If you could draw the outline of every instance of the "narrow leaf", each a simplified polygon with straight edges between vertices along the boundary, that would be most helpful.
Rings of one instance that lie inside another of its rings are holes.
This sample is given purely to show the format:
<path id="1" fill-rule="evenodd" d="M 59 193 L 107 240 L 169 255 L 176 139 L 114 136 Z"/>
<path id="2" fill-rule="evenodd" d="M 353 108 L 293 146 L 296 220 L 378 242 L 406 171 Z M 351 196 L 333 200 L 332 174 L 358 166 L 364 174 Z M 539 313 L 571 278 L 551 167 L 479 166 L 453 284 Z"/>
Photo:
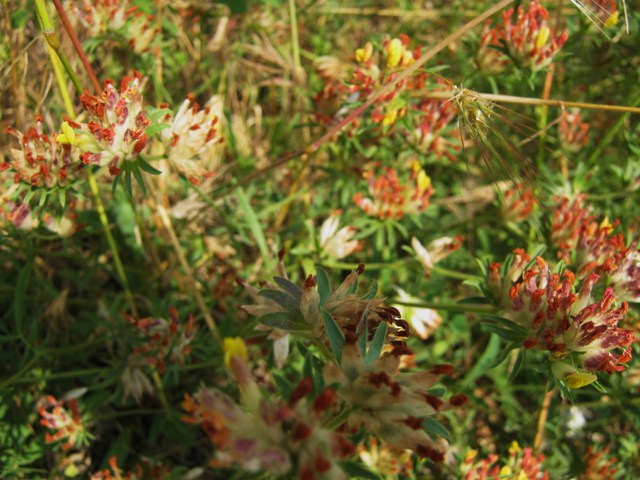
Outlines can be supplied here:
<path id="1" fill-rule="evenodd" d="M 377 294 L 378 290 L 378 286 L 377 281 L 373 278 L 372 283 L 370 290 L 361 298 L 365 300 L 366 300 L 374 298 Z"/>
<path id="2" fill-rule="evenodd" d="M 450 434 L 444 425 L 439 422 L 432 417 L 424 418 L 422 426 L 425 432 L 432 436 L 440 436 L 444 438 L 449 442 L 451 442 L 451 438 Z"/>
<path id="3" fill-rule="evenodd" d="M 326 302 L 329 297 L 331 292 L 330 287 L 330 282 L 327 274 L 325 270 L 321 267 L 317 267 L 316 276 L 317 274 L 317 286 L 320 299 L 320 307 L 322 308 Z"/>
<path id="4" fill-rule="evenodd" d="M 329 341 L 330 346 L 338 361 L 341 362 L 343 348 L 345 340 L 344 335 L 341 329 L 329 312 L 323 309 L 322 313 L 324 325 Z"/>
<path id="5" fill-rule="evenodd" d="M 263 231 L 257 216 L 242 188 L 236 188 L 236 194 L 240 208 L 243 212 L 249 228 L 258 246 L 264 261 L 266 265 L 271 265 L 271 260 Z"/>
<path id="6" fill-rule="evenodd" d="M 274 276 L 273 278 L 276 284 L 281 288 L 290 294 L 296 300 L 299 306 L 302 296 L 302 290 L 294 283 L 287 279 L 278 276 Z"/>
<path id="7" fill-rule="evenodd" d="M 286 312 L 272 312 L 259 317 L 258 322 L 266 326 L 294 332 L 297 331 L 307 331 L 311 330 L 311 325 L 308 324 L 292 317 L 290 313 Z"/>
<path id="8" fill-rule="evenodd" d="M 270 289 L 264 289 L 260 291 L 259 290 L 258 295 L 268 298 L 279 304 L 281 306 L 287 309 L 295 312 L 299 310 L 300 301 L 295 298 L 288 293 L 280 290 Z"/>
<path id="9" fill-rule="evenodd" d="M 381 322 L 378 326 L 365 357 L 365 364 L 370 365 L 380 357 L 381 352 L 384 345 L 388 329 L 388 326 L 386 322 Z"/>

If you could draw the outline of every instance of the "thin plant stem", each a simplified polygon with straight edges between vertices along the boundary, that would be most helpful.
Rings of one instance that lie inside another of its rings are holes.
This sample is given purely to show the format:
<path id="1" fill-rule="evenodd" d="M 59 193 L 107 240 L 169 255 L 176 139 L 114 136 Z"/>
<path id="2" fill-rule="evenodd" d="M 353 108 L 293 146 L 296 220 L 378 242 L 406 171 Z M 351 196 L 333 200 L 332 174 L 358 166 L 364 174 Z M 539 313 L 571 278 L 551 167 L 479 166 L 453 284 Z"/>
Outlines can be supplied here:
<path id="1" fill-rule="evenodd" d="M 91 66 L 84 52 L 76 34 L 59 0 L 53 0 L 56 9 L 66 31 L 69 36 L 74 47 L 81 61 L 94 89 L 96 94 L 100 93 L 102 89 L 100 83 Z"/>
<path id="2" fill-rule="evenodd" d="M 160 216 L 161 221 L 170 238 L 170 240 L 182 268 L 193 288 L 193 294 L 205 321 L 214 339 L 220 344 L 222 344 L 222 339 L 215 322 L 205 303 L 201 293 L 199 289 L 199 285 L 196 281 L 192 270 L 183 252 L 178 238 L 169 216 L 165 208 L 162 204 L 159 198 L 154 203 L 157 210 Z"/>
<path id="3" fill-rule="evenodd" d="M 471 304 L 449 303 L 412 302 L 404 301 L 393 298 L 388 301 L 395 305 L 405 306 L 409 307 L 426 308 L 451 312 L 470 313 L 476 313 L 480 314 L 485 313 L 489 314 L 496 313 L 496 309 L 490 305 L 477 305 Z"/>
<path id="4" fill-rule="evenodd" d="M 65 54 L 60 47 L 60 38 L 49 17 L 44 0 L 36 0 L 35 4 L 38 21 L 48 46 L 51 47 L 58 57 L 77 90 L 81 90 L 81 84 L 69 62 Z M 63 89 L 66 90 L 66 85 Z"/>
<path id="5" fill-rule="evenodd" d="M 133 296 L 131 292 L 126 274 L 119 253 L 117 245 L 111 231 L 105 207 L 100 194 L 98 185 L 93 171 L 89 167 L 88 171 L 89 185 L 95 201 L 101 223 L 108 243 L 113 256 L 114 265 L 123 285 L 124 293 L 132 313 L 135 317 L 139 316 Z"/>
<path id="6" fill-rule="evenodd" d="M 289 10 L 289 15 L 291 28 L 292 53 L 294 65 L 294 80 L 296 80 L 300 74 L 301 70 L 300 49 L 297 22 L 296 9 L 295 0 L 289 0 L 288 4 Z"/>
<path id="7" fill-rule="evenodd" d="M 551 390 L 546 392 L 541 408 L 538 419 L 536 432 L 534 441 L 533 445 L 534 451 L 539 452 L 541 449 L 543 443 L 546 423 L 552 398 L 555 392 L 555 388 Z"/>
<path id="8" fill-rule="evenodd" d="M 631 106 L 599 104 L 552 99 L 545 99 L 497 94 L 493 94 L 474 92 L 477 97 L 498 103 L 505 103 L 531 105 L 540 105 L 553 106 L 563 108 L 569 107 L 575 108 L 631 113 L 640 113 L 640 107 Z M 420 92 L 421 98 L 443 99 L 448 100 L 452 98 L 452 93 L 443 91 L 434 91 L 430 92 Z"/>

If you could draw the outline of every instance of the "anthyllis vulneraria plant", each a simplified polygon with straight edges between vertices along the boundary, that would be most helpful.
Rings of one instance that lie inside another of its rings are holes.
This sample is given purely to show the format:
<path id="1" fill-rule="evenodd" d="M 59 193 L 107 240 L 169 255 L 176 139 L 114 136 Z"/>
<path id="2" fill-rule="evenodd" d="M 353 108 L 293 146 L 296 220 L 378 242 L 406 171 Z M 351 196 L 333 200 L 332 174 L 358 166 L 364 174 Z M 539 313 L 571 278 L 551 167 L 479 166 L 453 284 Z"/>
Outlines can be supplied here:
<path id="1" fill-rule="evenodd" d="M 444 460 L 442 441 L 438 441 L 428 431 L 432 415 L 466 403 L 464 395 L 454 395 L 447 401 L 430 392 L 437 382 L 440 375 L 450 375 L 454 373 L 453 367 L 446 365 L 437 366 L 428 371 L 405 373 L 399 370 L 402 357 L 413 354 L 406 344 L 406 338 L 410 335 L 408 323 L 400 318 L 400 312 L 392 307 L 385 306 L 383 299 L 376 298 L 376 285 L 363 298 L 355 294 L 358 276 L 365 270 L 363 265 L 349 275 L 337 289 L 331 291 L 326 273 L 319 268 L 317 277 L 308 276 L 302 289 L 287 279 L 274 276 L 275 287 L 259 291 L 247 286 L 258 303 L 242 307 L 258 317 L 258 328 L 271 330 L 271 337 L 282 338 L 287 334 L 316 347 L 323 356 L 325 364 L 323 371 L 324 384 L 332 387 L 339 401 L 338 426 L 343 424 L 352 433 L 362 431 L 366 436 L 374 434 L 393 447 L 411 450 L 419 455 L 437 461 Z"/>
<path id="2" fill-rule="evenodd" d="M 517 250 L 504 264 L 492 263 L 488 269 L 487 292 L 495 303 L 501 316 L 491 319 L 495 332 L 507 339 L 513 348 L 522 347 L 547 352 L 550 372 L 558 381 L 563 382 L 570 388 L 579 388 L 596 381 L 599 371 L 611 374 L 624 370 L 632 355 L 631 345 L 635 340 L 633 331 L 618 327 L 618 323 L 624 318 L 628 308 L 626 303 L 616 301 L 612 288 L 607 288 L 599 300 L 593 298 L 593 288 L 600 276 L 592 273 L 578 284 L 575 275 L 567 269 L 563 271 L 552 271 L 542 257 L 536 257 L 533 261 L 523 250 Z"/>
<path id="3" fill-rule="evenodd" d="M 488 73 L 497 73 L 506 67 L 508 59 L 512 60 L 518 68 L 528 68 L 534 71 L 540 70 L 548 66 L 568 39 L 568 32 L 564 30 L 558 34 L 550 29 L 548 22 L 550 13 L 542 6 L 538 0 L 532 0 L 526 9 L 524 5 L 520 5 L 515 16 L 512 8 L 505 10 L 502 15 L 502 22 L 490 29 L 487 25 L 481 39 L 477 61 L 481 71 Z"/>

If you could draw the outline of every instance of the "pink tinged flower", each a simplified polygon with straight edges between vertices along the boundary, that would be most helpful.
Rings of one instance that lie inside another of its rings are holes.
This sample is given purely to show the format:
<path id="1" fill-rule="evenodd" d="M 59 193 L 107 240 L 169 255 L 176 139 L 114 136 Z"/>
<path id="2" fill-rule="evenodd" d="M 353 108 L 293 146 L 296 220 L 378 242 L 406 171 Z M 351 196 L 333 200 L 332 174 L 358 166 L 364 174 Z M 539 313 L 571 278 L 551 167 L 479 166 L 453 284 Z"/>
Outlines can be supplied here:
<path id="1" fill-rule="evenodd" d="M 504 194 L 504 202 L 501 209 L 503 217 L 509 221 L 520 222 L 528 219 L 533 211 L 537 201 L 533 191 L 522 184 L 518 184 L 508 189 Z"/>
<path id="2" fill-rule="evenodd" d="M 336 259 L 340 259 L 360 250 L 362 246 L 362 241 L 352 239 L 357 230 L 353 227 L 347 226 L 339 229 L 340 219 L 340 210 L 329 217 L 323 223 L 320 230 L 320 235 L 319 242 L 322 249 L 331 258 Z"/>
<path id="3" fill-rule="evenodd" d="M 631 357 L 629 346 L 634 340 L 633 332 L 617 327 L 627 311 L 627 304 L 616 307 L 612 289 L 608 288 L 599 302 L 591 299 L 592 288 L 598 279 L 598 275 L 592 274 L 584 280 L 579 292 L 574 294 L 575 276 L 566 270 L 563 276 L 551 272 L 543 259 L 538 256 L 534 265 L 510 282 L 506 278 L 501 282 L 512 285 L 509 293 L 510 301 L 500 300 L 504 316 L 522 327 L 529 335 L 523 343 L 524 347 L 550 351 L 553 362 L 560 361 L 571 355 L 585 372 L 603 371 L 609 373 L 623 370 Z M 568 375 L 582 375 L 582 371 L 576 369 L 570 372 L 563 372 L 561 380 L 576 380 L 576 384 L 583 383 L 584 379 Z M 516 257 L 527 258 L 517 253 L 514 263 L 523 265 Z M 504 287 L 500 286 L 491 290 L 504 293 Z"/>
<path id="4" fill-rule="evenodd" d="M 572 199 L 568 197 L 561 197 L 557 198 L 552 217 L 552 223 L 551 242 L 559 249 L 558 256 L 568 263 L 571 261 L 571 253 L 576 247 L 578 243 L 582 227 L 585 222 L 592 221 L 593 217 L 589 212 L 585 204 L 585 198 L 584 194 L 576 194 Z"/>
<path id="5" fill-rule="evenodd" d="M 425 248 L 416 237 L 412 237 L 411 244 L 414 251 L 420 262 L 425 270 L 425 276 L 430 277 L 430 271 L 434 268 L 435 264 L 439 262 L 458 249 L 462 245 L 463 237 L 459 236 L 455 237 L 444 237 L 434 240 Z"/>
<path id="6" fill-rule="evenodd" d="M 172 121 L 171 126 L 160 132 L 160 137 L 164 144 L 167 154 L 167 159 L 172 166 L 182 173 L 193 183 L 197 185 L 203 178 L 211 177 L 218 166 L 220 155 L 219 145 L 224 141 L 220 133 L 223 116 L 222 107 L 222 99 L 218 96 L 213 96 L 202 109 L 191 97 L 185 100 L 173 118 L 169 115 L 164 121 Z"/>
<path id="7" fill-rule="evenodd" d="M 12 128 L 7 128 L 6 132 L 14 136 L 18 141 L 20 149 L 11 149 L 11 160 L 0 168 L 4 170 L 9 169 L 14 172 L 14 183 L 24 183 L 34 186 L 51 188 L 55 186 L 66 186 L 69 175 L 74 175 L 75 171 L 80 165 L 80 152 L 74 145 L 60 141 L 60 135 L 55 134 L 50 136 L 43 133 L 43 126 L 42 119 L 39 115 L 36 119 L 36 125 L 27 130 L 24 134 Z M 65 122 L 66 128 L 73 132 L 72 128 Z"/>
<path id="8" fill-rule="evenodd" d="M 62 450 L 66 451 L 75 446 L 79 446 L 87 438 L 87 433 L 83 424 L 77 401 L 74 399 L 64 402 L 56 400 L 53 396 L 48 395 L 38 401 L 38 412 L 41 418 L 40 424 L 53 431 L 53 433 L 47 432 L 45 439 L 48 443 L 56 442 L 63 439 Z"/>
<path id="9" fill-rule="evenodd" d="M 117 175 L 120 171 L 119 162 L 135 160 L 140 153 L 146 148 L 147 139 L 145 130 L 151 123 L 144 112 L 142 97 L 142 75 L 135 71 L 132 77 L 123 77 L 119 92 L 114 86 L 112 82 L 105 82 L 105 89 L 99 97 L 92 95 L 86 90 L 80 97 L 81 103 L 96 120 L 80 126 L 89 139 L 80 146 L 85 152 L 82 162 L 108 166 L 111 175 Z"/>
<path id="10" fill-rule="evenodd" d="M 559 132 L 559 139 L 563 148 L 569 152 L 577 152 L 587 144 L 588 140 L 589 123 L 583 122 L 580 113 L 576 110 L 572 111 L 563 111 L 558 128 Z"/>
<path id="11" fill-rule="evenodd" d="M 422 340 L 427 340 L 440 325 L 443 320 L 436 310 L 430 308 L 412 307 L 404 305 L 400 307 L 405 311 L 403 315 L 411 327 L 411 331 Z M 398 294 L 397 299 L 404 303 L 409 303 L 420 302 L 419 298 L 410 295 L 399 287 L 396 290 Z"/>
<path id="12" fill-rule="evenodd" d="M 441 99 L 425 99 L 419 103 L 418 109 L 420 114 L 417 118 L 414 136 L 418 147 L 423 151 L 433 153 L 439 159 L 445 157 L 452 162 L 455 160 L 455 153 L 460 150 L 460 146 L 456 141 L 456 134 L 451 132 L 448 128 L 452 124 L 457 112 L 457 108 L 454 102 L 439 100 Z"/>
<path id="13" fill-rule="evenodd" d="M 531 0 L 527 11 L 522 4 L 518 9 L 515 23 L 512 23 L 514 8 L 504 11 L 502 17 L 503 23 L 496 34 L 497 38 L 504 39 L 504 45 L 513 59 L 522 67 L 528 67 L 535 71 L 542 69 L 551 63 L 554 57 L 567 40 L 568 34 L 566 30 L 557 35 L 550 28 L 547 21 L 549 17 L 548 11 L 536 0 Z"/>
<path id="14" fill-rule="evenodd" d="M 426 173 L 420 166 L 418 162 L 414 162 L 411 166 L 409 174 L 410 178 L 404 181 L 399 180 L 396 170 L 389 168 L 383 168 L 381 174 L 377 175 L 373 170 L 365 172 L 364 177 L 368 182 L 368 190 L 370 197 L 365 197 L 363 193 L 356 193 L 353 198 L 354 203 L 369 215 L 383 219 L 400 219 L 406 214 L 416 214 L 427 208 L 431 197 L 434 191 L 431 180 Z"/>
<path id="15" fill-rule="evenodd" d="M 448 402 L 431 394 L 427 391 L 438 379 L 440 373 L 452 373 L 452 368 L 435 368 L 430 371 L 407 373 L 398 373 L 400 357 L 410 351 L 403 342 L 395 342 L 393 351 L 385 354 L 369 365 L 365 363 L 360 350 L 356 344 L 357 336 L 348 336 L 344 347 L 341 366 L 329 362 L 324 368 L 325 383 L 335 385 L 337 395 L 351 412 L 347 420 L 347 427 L 375 434 L 382 440 L 396 448 L 412 450 L 419 455 L 440 462 L 444 459 L 441 445 L 429 436 L 422 428 L 423 418 L 462 404 L 467 400 L 464 396 L 452 396 Z"/>
<path id="16" fill-rule="evenodd" d="M 610 273 L 610 286 L 613 288 L 616 298 L 621 301 L 634 302 L 640 302 L 640 250 L 637 249 L 637 243 L 633 242 L 630 246 L 616 256 L 614 262 L 616 266 Z"/>
<path id="17" fill-rule="evenodd" d="M 503 24 L 490 29 L 490 20 L 485 25 L 483 32 L 481 36 L 476 61 L 478 67 L 483 74 L 493 75 L 502 72 L 509 63 L 509 59 L 501 50 L 505 48 L 505 32 Z"/>

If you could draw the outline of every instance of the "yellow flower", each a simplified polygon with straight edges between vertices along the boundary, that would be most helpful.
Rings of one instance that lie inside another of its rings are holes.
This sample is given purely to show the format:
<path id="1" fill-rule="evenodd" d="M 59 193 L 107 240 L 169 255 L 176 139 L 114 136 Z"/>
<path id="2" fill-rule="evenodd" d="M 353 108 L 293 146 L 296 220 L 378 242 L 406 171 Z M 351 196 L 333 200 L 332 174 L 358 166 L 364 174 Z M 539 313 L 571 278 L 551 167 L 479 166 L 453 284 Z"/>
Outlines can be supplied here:
<path id="1" fill-rule="evenodd" d="M 611 27 L 617 25 L 619 18 L 619 13 L 620 12 L 616 11 L 608 17 L 608 19 L 604 22 L 605 27 Z"/>
<path id="2" fill-rule="evenodd" d="M 404 50 L 405 50 L 400 39 L 394 38 L 389 43 L 387 49 L 388 56 L 387 61 L 387 67 L 392 68 L 396 67 L 400 62 L 402 58 Z"/>
<path id="3" fill-rule="evenodd" d="M 521 451 L 521 448 L 518 442 L 514 440 L 511 444 L 509 448 L 509 454 L 511 455 L 515 455 Z"/>
<path id="4" fill-rule="evenodd" d="M 550 34 L 550 29 L 545 25 L 540 28 L 540 29 L 536 37 L 535 44 L 538 49 L 542 48 L 547 42 L 549 38 Z"/>
<path id="5" fill-rule="evenodd" d="M 572 389 L 576 389 L 581 388 L 590 384 L 597 380 L 597 376 L 595 374 L 582 372 L 577 372 L 566 376 L 564 380 L 568 387 Z"/>
<path id="6" fill-rule="evenodd" d="M 238 337 L 229 337 L 224 339 L 223 345 L 224 359 L 224 363 L 227 368 L 231 367 L 230 366 L 231 358 L 238 356 L 245 360 L 248 358 L 246 346 L 242 338 Z"/>
<path id="7" fill-rule="evenodd" d="M 355 55 L 356 61 L 360 63 L 364 63 L 368 62 L 371 58 L 373 49 L 371 42 L 367 42 L 365 46 L 356 50 Z"/>
<path id="8" fill-rule="evenodd" d="M 62 131 L 56 138 L 56 141 L 61 144 L 65 144 L 77 146 L 87 143 L 88 139 L 84 134 L 77 135 L 75 131 L 68 122 L 64 121 L 61 127 Z"/>

